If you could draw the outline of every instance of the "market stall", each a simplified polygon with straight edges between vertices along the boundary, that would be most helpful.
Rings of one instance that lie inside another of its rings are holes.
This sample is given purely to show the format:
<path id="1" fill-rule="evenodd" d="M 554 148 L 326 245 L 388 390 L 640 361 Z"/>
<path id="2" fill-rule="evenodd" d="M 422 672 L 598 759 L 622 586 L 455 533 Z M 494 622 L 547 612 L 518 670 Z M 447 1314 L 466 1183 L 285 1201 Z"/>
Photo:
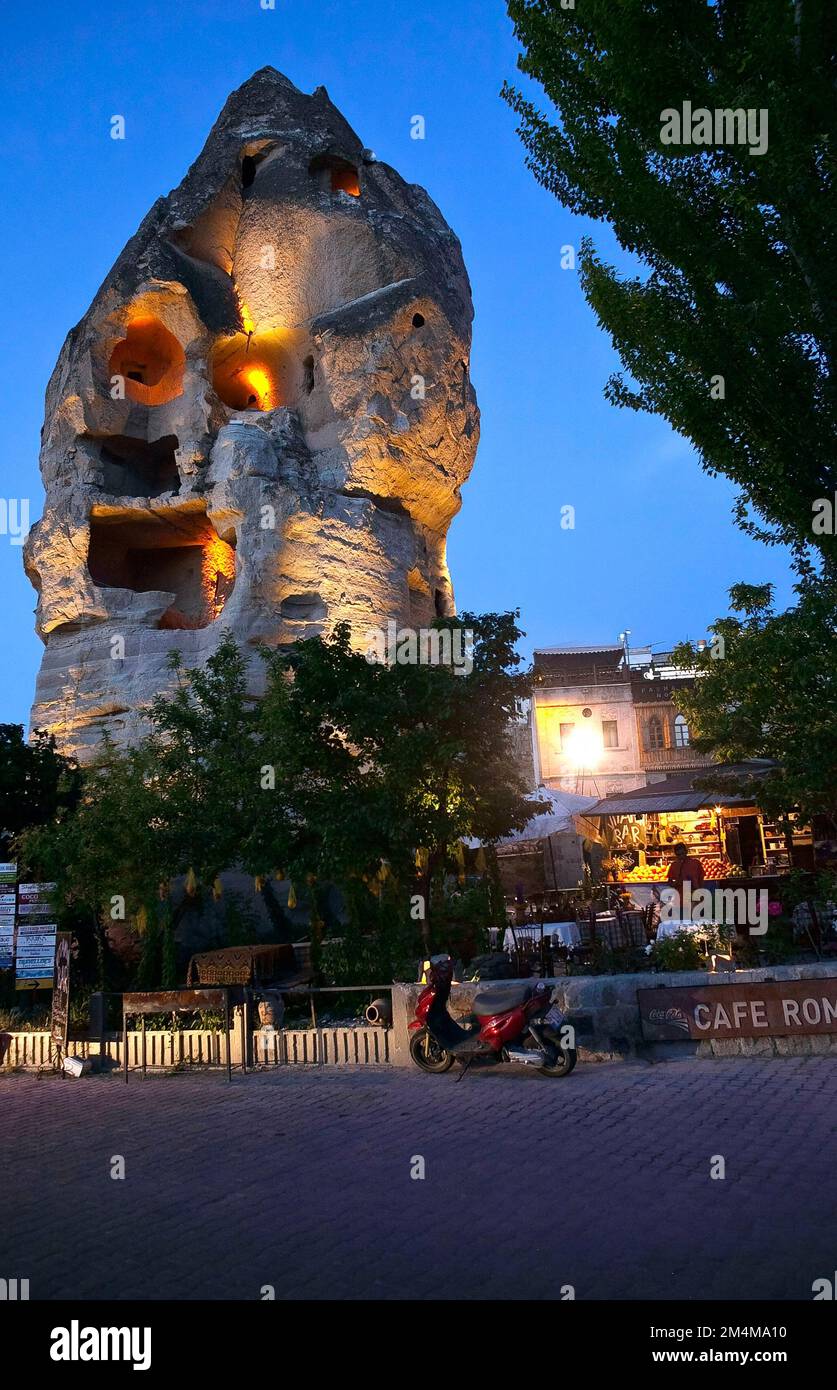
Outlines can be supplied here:
<path id="1" fill-rule="evenodd" d="M 812 851 L 811 829 L 793 821 L 785 828 L 765 818 L 751 797 L 701 789 L 693 785 L 690 777 L 680 777 L 602 799 L 585 811 L 576 823 L 583 832 L 598 839 L 606 852 L 601 866 L 606 881 L 627 886 L 638 903 L 648 902 L 653 886 L 667 883 L 677 844 L 685 844 L 689 857 L 699 861 L 707 887 L 733 881 L 740 887 L 751 881 L 764 885 L 765 879 L 787 873 L 794 865 L 807 867 Z"/>

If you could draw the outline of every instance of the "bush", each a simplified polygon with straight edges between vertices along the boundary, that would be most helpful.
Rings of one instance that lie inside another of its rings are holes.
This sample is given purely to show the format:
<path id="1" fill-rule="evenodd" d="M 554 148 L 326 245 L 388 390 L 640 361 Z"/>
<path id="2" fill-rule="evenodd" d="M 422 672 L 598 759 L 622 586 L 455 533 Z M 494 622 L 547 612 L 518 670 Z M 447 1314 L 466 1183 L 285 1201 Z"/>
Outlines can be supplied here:
<path id="1" fill-rule="evenodd" d="M 693 932 L 679 931 L 673 936 L 668 936 L 654 942 L 651 959 L 654 968 L 662 972 L 689 971 L 699 970 L 705 967 L 705 959 L 702 953 L 700 940 Z"/>

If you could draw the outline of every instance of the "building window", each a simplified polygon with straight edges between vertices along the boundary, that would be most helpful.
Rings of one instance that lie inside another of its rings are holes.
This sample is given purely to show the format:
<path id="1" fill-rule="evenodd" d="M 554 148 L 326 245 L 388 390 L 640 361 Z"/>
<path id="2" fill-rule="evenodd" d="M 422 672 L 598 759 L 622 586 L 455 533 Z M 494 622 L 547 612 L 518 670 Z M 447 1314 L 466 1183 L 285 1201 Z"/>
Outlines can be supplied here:
<path id="1" fill-rule="evenodd" d="M 618 748 L 618 721 L 614 720 L 602 720 L 602 733 L 603 745 L 605 749 L 613 749 Z"/>
<path id="2" fill-rule="evenodd" d="M 677 748 L 687 748 L 690 743 L 690 731 L 686 719 L 679 713 L 674 720 L 674 743 Z"/>
<path id="3" fill-rule="evenodd" d="M 648 750 L 654 751 L 664 749 L 665 743 L 662 721 L 657 715 L 653 715 L 648 718 L 646 729 L 646 746 Z"/>
<path id="4" fill-rule="evenodd" d="M 562 751 L 567 751 L 575 727 L 575 723 L 561 723 L 559 727 L 560 739 L 561 747 Z"/>

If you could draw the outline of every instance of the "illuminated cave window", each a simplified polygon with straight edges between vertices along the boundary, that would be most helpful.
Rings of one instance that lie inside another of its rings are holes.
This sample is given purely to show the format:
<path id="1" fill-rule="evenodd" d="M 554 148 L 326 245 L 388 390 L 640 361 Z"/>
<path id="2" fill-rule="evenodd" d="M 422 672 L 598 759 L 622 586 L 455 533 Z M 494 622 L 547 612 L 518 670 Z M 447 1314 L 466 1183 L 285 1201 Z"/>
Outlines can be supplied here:
<path id="1" fill-rule="evenodd" d="M 125 394 L 128 399 L 147 406 L 161 405 L 182 394 L 185 353 L 175 336 L 154 316 L 142 316 L 134 318 L 128 325 L 125 338 L 116 344 L 110 356 L 108 367 L 110 376 L 121 376 L 125 383 Z"/>
<path id="2" fill-rule="evenodd" d="M 204 512 L 186 511 L 139 515 L 122 513 L 97 515 L 91 516 L 88 567 L 93 582 L 100 587 L 127 589 L 137 593 L 160 590 L 174 594 L 172 602 L 158 622 L 160 629 L 196 629 L 205 627 L 221 614 L 235 584 L 236 564 L 235 545 L 219 536 Z"/>
<path id="3" fill-rule="evenodd" d="M 273 410 L 285 403 L 284 390 L 279 384 L 288 366 L 288 356 L 281 344 L 270 335 L 236 334 L 217 343 L 213 351 L 213 385 L 224 404 L 232 410 Z"/>
<path id="4" fill-rule="evenodd" d="M 114 496 L 149 497 L 179 492 L 180 480 L 176 462 L 177 436 L 170 435 L 152 442 L 123 435 L 102 437 L 98 442 L 103 477 L 102 491 Z"/>
<path id="5" fill-rule="evenodd" d="M 358 166 L 337 155 L 321 155 L 314 158 L 309 165 L 309 173 L 315 180 L 320 189 L 334 193 L 342 192 L 358 198 L 361 194 Z"/>

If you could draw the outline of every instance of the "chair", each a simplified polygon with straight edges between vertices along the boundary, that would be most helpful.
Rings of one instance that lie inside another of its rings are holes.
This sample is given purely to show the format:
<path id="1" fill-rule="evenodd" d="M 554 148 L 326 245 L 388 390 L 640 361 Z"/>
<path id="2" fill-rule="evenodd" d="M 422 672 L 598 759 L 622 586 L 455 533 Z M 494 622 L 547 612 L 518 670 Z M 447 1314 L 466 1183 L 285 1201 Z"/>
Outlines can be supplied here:
<path id="1" fill-rule="evenodd" d="M 576 923 L 579 933 L 579 942 L 568 949 L 568 955 L 575 962 L 584 963 L 592 961 L 595 951 L 596 935 L 595 911 L 592 905 L 580 908 L 576 912 Z"/>
<path id="2" fill-rule="evenodd" d="M 644 935 L 644 944 L 651 944 L 656 940 L 659 921 L 656 911 L 657 904 L 651 902 L 642 912 Z"/>
<path id="3" fill-rule="evenodd" d="M 645 914 L 640 910 L 627 910 L 622 913 L 622 918 L 627 934 L 627 944 L 634 947 L 642 948 L 647 944 L 646 939 Z"/>

